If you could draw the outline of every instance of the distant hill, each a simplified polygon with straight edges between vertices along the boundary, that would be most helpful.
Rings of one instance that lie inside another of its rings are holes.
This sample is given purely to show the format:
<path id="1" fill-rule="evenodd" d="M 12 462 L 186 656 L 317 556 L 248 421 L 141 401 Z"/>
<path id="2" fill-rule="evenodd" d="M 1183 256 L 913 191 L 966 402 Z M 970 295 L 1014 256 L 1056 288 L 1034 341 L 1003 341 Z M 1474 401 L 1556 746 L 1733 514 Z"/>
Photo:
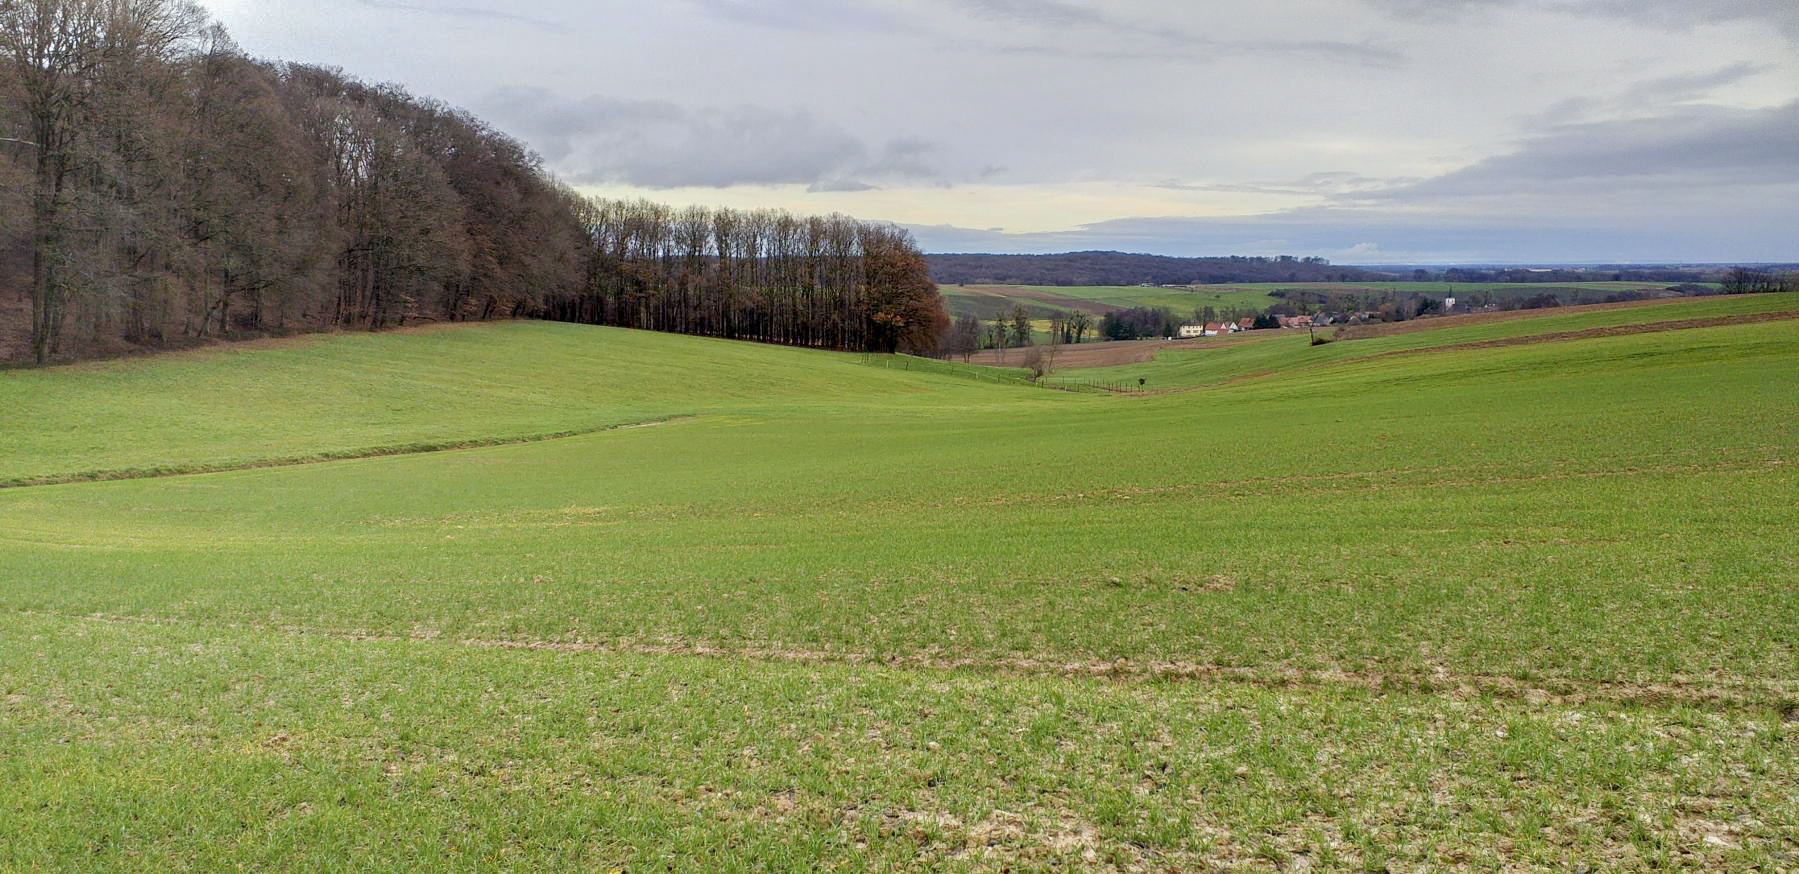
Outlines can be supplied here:
<path id="1" fill-rule="evenodd" d="M 933 280 L 943 285 L 992 284 L 1073 286 L 1162 285 L 1181 285 L 1197 283 L 1308 282 L 1371 281 L 1394 278 L 1388 274 L 1359 268 L 1336 266 L 1321 258 L 1231 256 L 1227 257 L 1181 258 L 1128 253 L 1094 251 L 1044 255 L 944 254 L 927 256 Z"/>

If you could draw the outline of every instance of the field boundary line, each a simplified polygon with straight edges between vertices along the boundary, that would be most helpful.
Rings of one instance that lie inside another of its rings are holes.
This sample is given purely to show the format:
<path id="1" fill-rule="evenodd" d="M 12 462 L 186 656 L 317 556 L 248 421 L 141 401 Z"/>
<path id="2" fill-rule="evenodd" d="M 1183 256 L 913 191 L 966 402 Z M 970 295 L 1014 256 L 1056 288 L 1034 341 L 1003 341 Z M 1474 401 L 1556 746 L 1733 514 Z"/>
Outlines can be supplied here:
<path id="1" fill-rule="evenodd" d="M 572 654 L 670 656 L 805 665 L 865 666 L 903 670 L 963 671 L 1023 677 L 1082 679 L 1127 682 L 1207 682 L 1275 689 L 1318 689 L 1341 688 L 1429 695 L 1483 695 L 1538 704 L 1564 705 L 1591 702 L 1657 707 L 1680 704 L 1710 708 L 1778 711 L 1787 720 L 1799 719 L 1799 681 L 1746 678 L 1735 682 L 1680 674 L 1649 682 L 1599 678 L 1553 677 L 1526 679 L 1503 674 L 1457 673 L 1444 668 L 1387 670 L 1239 666 L 1173 659 L 959 655 L 931 651 L 906 654 L 748 645 L 732 647 L 678 639 L 602 642 L 441 637 L 433 632 L 404 635 L 253 622 L 212 622 L 198 619 L 94 613 L 74 614 L 26 609 L 6 611 L 15 616 L 122 625 L 132 624 L 271 633 L 355 643 L 411 643 L 474 649 Z"/>
<path id="2" fill-rule="evenodd" d="M 646 428 L 696 418 L 700 414 L 678 414 L 596 427 L 508 437 L 477 438 L 409 443 L 215 464 L 174 465 L 160 468 L 128 468 L 36 477 L 17 477 L 0 481 L 0 490 L 29 488 L 84 483 L 179 477 L 404 456 L 539 443 L 618 431 Z"/>

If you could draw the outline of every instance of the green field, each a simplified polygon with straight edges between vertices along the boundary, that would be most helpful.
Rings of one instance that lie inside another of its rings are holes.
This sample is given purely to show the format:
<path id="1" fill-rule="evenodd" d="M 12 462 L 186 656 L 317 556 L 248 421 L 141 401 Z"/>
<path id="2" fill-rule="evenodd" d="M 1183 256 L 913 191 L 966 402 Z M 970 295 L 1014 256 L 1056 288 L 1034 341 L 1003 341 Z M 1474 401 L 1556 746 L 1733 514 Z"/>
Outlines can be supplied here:
<path id="1" fill-rule="evenodd" d="M 1799 311 L 1799 301 L 1787 295 L 1747 295 L 1669 300 L 1652 305 L 1586 309 L 1569 312 L 1554 310 L 1535 311 L 1503 320 L 1466 325 L 1453 319 L 1440 322 L 1440 328 L 1390 336 L 1380 336 L 1312 346 L 1313 331 L 1258 331 L 1204 342 L 1197 348 L 1164 350 L 1154 362 L 1125 366 L 1067 371 L 1055 378 L 1066 383 L 1099 382 L 1135 385 L 1141 378 L 1150 390 L 1210 386 L 1251 377 L 1279 374 L 1291 377 L 1326 366 L 1441 346 L 1484 342 L 1542 334 L 1582 331 L 1645 323 L 1752 316 L 1757 314 Z M 1688 342 L 1695 335 L 1671 332 L 1646 339 L 1647 344 Z M 1318 337 L 1354 336 L 1354 329 L 1326 328 L 1316 331 Z M 1556 346 L 1544 351 L 1552 362 L 1564 349 Z"/>
<path id="2" fill-rule="evenodd" d="M 1799 321 L 1785 320 L 1493 348 L 1379 354 L 1613 325 L 1796 310 L 1792 297 L 1763 295 L 1575 313 L 1309 347 L 1285 334 L 1169 357 L 1131 371 L 1182 393 L 1127 395 L 1046 391 L 1001 372 L 588 327 L 527 323 L 293 341 L 0 376 L 0 480 L 15 482 L 240 467 L 219 473 L 0 488 L 0 869 L 1076 870 L 1637 868 L 1794 869 L 1799 852 Z"/>
<path id="3" fill-rule="evenodd" d="M 1190 290 L 1131 286 L 1093 286 L 949 285 L 941 288 L 952 315 L 970 314 L 988 320 L 1008 314 L 1014 305 L 1022 305 L 1037 319 L 1079 310 L 1100 313 L 1110 308 L 1165 307 L 1184 319 L 1210 305 L 1221 315 L 1233 311 L 1256 313 L 1282 301 L 1276 292 L 1309 292 L 1331 294 L 1350 292 L 1449 295 L 1486 294 L 1496 301 L 1525 298 L 1554 292 L 1566 303 L 1601 303 L 1607 295 L 1622 292 L 1655 292 L 1665 290 L 1671 283 L 1617 282 L 1562 283 L 1544 285 L 1509 283 L 1362 282 L 1354 283 L 1279 283 L 1200 285 Z"/>
<path id="4" fill-rule="evenodd" d="M 1250 286 L 1204 286 L 1191 290 L 1129 286 L 942 286 L 947 308 L 955 315 L 972 314 L 988 320 L 1010 313 L 1013 304 L 1023 305 L 1034 317 L 1043 318 L 1079 310 L 1102 314 L 1110 308 L 1165 307 L 1182 317 L 1189 317 L 1209 305 L 1221 312 L 1230 309 L 1261 310 L 1277 302 L 1266 291 L 1290 286 L 1271 286 L 1266 289 Z M 1044 300 L 1045 296 L 1065 300 Z"/>

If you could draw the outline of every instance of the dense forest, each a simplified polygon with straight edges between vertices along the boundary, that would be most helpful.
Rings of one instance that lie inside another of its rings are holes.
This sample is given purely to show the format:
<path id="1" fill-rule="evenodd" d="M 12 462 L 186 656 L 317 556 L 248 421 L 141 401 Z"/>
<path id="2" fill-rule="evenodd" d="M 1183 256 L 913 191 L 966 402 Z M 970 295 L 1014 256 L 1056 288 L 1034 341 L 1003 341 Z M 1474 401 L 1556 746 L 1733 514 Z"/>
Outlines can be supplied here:
<path id="1" fill-rule="evenodd" d="M 890 225 L 862 222 L 840 216 L 804 218 L 773 210 L 744 212 L 693 207 L 677 210 L 656 203 L 597 200 L 581 204 L 578 211 L 589 242 L 583 281 L 572 290 L 550 295 L 542 314 L 555 319 L 787 344 L 889 352 L 934 353 L 950 321 L 921 254 L 907 232 Z"/>
<path id="2" fill-rule="evenodd" d="M 1235 256 L 1231 257 L 1181 258 L 1113 252 L 1080 252 L 1048 255 L 937 254 L 927 256 L 933 279 L 944 285 L 990 284 L 1046 285 L 1057 286 L 1186 285 L 1204 283 L 1319 282 L 1372 281 L 1392 279 L 1388 274 L 1356 268 L 1335 266 L 1320 258 Z"/>
<path id="3" fill-rule="evenodd" d="M 336 70 L 250 59 L 194 5 L 176 0 L 0 0 L 0 358 L 37 363 L 244 336 L 337 329 L 373 329 L 432 321 L 541 317 L 830 347 L 931 352 L 947 321 L 919 250 L 902 230 L 840 218 L 802 219 L 775 212 L 676 211 L 650 204 L 590 201 L 550 178 L 525 146 L 460 110 L 387 86 L 366 85 Z"/>

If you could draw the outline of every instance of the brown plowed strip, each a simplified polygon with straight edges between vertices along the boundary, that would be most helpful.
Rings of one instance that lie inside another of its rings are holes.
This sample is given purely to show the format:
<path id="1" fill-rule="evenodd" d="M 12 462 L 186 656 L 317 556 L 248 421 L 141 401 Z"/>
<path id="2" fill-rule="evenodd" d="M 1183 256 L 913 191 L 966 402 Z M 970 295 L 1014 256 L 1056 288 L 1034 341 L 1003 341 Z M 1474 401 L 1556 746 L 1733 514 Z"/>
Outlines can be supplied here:
<path id="1" fill-rule="evenodd" d="M 1058 677 L 1124 681 L 1163 680 L 1238 684 L 1266 688 L 1316 689 L 1351 688 L 1375 691 L 1466 696 L 1475 694 L 1540 703 L 1573 704 L 1596 702 L 1650 706 L 1682 705 L 1799 712 L 1799 682 L 1772 679 L 1674 675 L 1656 683 L 1565 677 L 1527 681 L 1506 675 L 1452 672 L 1445 668 L 1380 670 L 1342 668 L 1244 667 L 1183 660 L 962 654 L 931 652 L 883 654 L 756 645 L 721 646 L 701 641 L 670 639 L 648 642 L 625 639 L 611 642 L 498 639 L 443 639 L 430 634 L 398 635 L 255 623 L 212 623 L 186 619 L 100 614 L 76 615 L 24 610 L 14 615 L 82 621 L 246 630 L 365 643 L 424 643 L 486 649 L 604 655 L 639 655 L 710 658 L 808 665 L 861 665 L 898 669 L 964 671 L 1033 677 Z"/>
<path id="2" fill-rule="evenodd" d="M 1799 318 L 1799 311 L 1784 311 L 1732 316 L 1629 324 L 1571 331 L 1536 334 L 1423 348 L 1391 351 L 1367 357 L 1347 359 L 1339 363 L 1346 363 L 1450 351 L 1496 348 L 1691 329 L 1729 326 L 1785 320 Z"/>

